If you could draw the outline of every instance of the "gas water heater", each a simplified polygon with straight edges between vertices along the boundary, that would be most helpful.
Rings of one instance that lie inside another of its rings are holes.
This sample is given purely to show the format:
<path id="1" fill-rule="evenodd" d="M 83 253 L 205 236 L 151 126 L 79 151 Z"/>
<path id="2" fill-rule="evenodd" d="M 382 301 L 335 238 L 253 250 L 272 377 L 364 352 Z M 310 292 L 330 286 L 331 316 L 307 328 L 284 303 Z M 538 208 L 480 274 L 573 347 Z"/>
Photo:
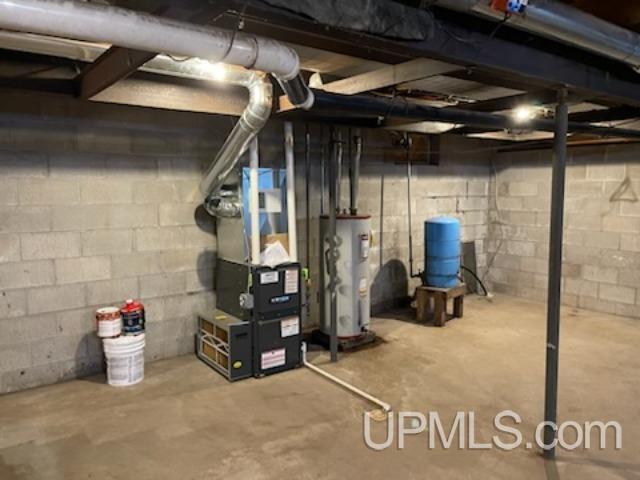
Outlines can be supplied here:
<path id="1" fill-rule="evenodd" d="M 369 258 L 371 238 L 371 220 L 369 215 L 350 215 L 342 214 L 336 216 L 336 283 L 337 305 L 337 335 L 340 340 L 357 338 L 368 333 L 370 319 L 370 299 Z M 324 215 L 321 219 L 321 236 L 323 243 L 324 258 L 322 263 L 321 280 L 321 332 L 327 335 L 331 335 L 331 326 L 330 317 L 331 303 L 329 265 L 329 217 Z"/>

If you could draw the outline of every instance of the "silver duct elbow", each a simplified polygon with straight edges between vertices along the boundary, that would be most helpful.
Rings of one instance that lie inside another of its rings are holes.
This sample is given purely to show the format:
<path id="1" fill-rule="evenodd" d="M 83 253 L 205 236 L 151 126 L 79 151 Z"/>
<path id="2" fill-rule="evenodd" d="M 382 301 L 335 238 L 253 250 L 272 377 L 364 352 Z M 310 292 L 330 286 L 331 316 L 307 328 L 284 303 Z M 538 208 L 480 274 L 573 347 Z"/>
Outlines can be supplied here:
<path id="1" fill-rule="evenodd" d="M 254 136 L 262 129 L 269 117 L 272 106 L 272 86 L 265 74 L 253 73 L 250 80 L 242 83 L 249 89 L 250 99 L 248 104 L 242 115 L 213 161 L 200 185 L 200 191 L 205 196 L 204 204 L 205 208 L 211 215 L 225 217 L 236 217 L 240 216 L 242 205 L 237 193 L 222 190 L 226 179 L 236 166 L 241 156 L 245 152 Z M 314 99 L 313 94 L 299 74 L 291 80 L 284 80 L 276 76 L 278 81 L 291 102 L 298 107 L 308 109 L 313 105 Z"/>
<path id="2" fill-rule="evenodd" d="M 216 156 L 200 184 L 200 191 L 205 196 L 204 207 L 212 215 L 228 217 L 236 217 L 240 215 L 241 201 L 236 194 L 231 194 L 222 190 L 224 181 L 236 166 L 241 156 L 257 133 L 262 129 L 269 117 L 272 106 L 272 86 L 265 74 L 253 73 L 246 85 L 249 91 L 249 103 Z"/>
<path id="3" fill-rule="evenodd" d="M 292 104 L 299 108 L 307 110 L 311 108 L 314 102 L 314 96 L 312 91 L 308 87 L 299 73 L 297 76 L 290 80 L 284 80 L 277 76 L 275 76 L 284 92 Z"/>

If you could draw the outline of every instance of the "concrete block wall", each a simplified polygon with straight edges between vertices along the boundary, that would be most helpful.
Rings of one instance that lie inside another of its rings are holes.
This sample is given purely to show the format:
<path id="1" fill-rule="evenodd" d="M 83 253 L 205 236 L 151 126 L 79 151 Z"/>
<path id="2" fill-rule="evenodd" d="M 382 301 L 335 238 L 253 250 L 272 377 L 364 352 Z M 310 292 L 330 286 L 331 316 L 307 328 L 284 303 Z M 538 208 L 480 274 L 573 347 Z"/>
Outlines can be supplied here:
<path id="1" fill-rule="evenodd" d="M 572 148 L 568 160 L 566 190 L 562 298 L 565 305 L 627 316 L 640 317 L 640 276 L 637 271 L 640 264 L 640 167 L 638 162 L 639 148 L 633 145 Z M 516 153 L 500 153 L 495 160 L 491 185 L 488 252 L 489 280 L 495 290 L 535 300 L 546 301 L 547 278 L 548 230 L 550 209 L 551 150 Z"/>
<path id="2" fill-rule="evenodd" d="M 141 298 L 147 310 L 147 344 L 145 352 L 149 361 L 194 351 L 195 312 L 216 307 L 213 289 L 216 248 L 214 221 L 201 210 L 198 186 L 204 169 L 232 126 L 234 120 L 68 101 L 50 99 L 27 107 L 21 102 L 6 104 L 17 111 L 0 118 L 0 394 L 99 372 L 104 368 L 100 343 L 94 334 L 94 312 L 100 306 L 117 305 L 129 297 Z M 371 214 L 374 240 L 371 252 L 372 305 L 375 312 L 392 305 L 395 300 L 412 293 L 415 282 L 409 279 L 406 180 L 406 164 L 390 161 L 386 154 L 394 148 L 387 131 L 364 131 L 365 149 L 362 167 L 360 211 Z M 440 166 L 414 165 L 412 202 L 415 269 L 422 269 L 423 221 L 432 215 L 449 214 L 462 219 L 464 240 L 475 240 L 481 272 L 486 262 L 488 196 L 491 170 L 487 151 L 479 142 L 446 136 L 443 141 Z M 300 260 L 306 264 L 306 247 L 309 243 L 312 281 L 311 312 L 306 328 L 318 322 L 320 175 L 320 126 L 312 125 L 311 171 L 304 172 L 304 125 L 296 124 L 298 223 Z M 261 162 L 283 166 L 282 123 L 272 122 L 261 136 Z M 306 238 L 305 193 L 307 172 L 310 179 L 310 236 Z M 342 197 L 343 208 L 348 207 L 348 158 L 345 151 Z"/>
<path id="3" fill-rule="evenodd" d="M 147 314 L 146 356 L 149 361 L 194 351 L 195 311 L 212 308 L 216 302 L 212 291 L 216 244 L 211 217 L 199 210 L 198 182 L 222 134 L 215 137 L 177 128 L 169 133 L 162 129 L 176 120 L 174 114 L 149 112 L 145 129 L 108 127 L 85 118 L 45 121 L 20 114 L 0 126 L 0 394 L 102 371 L 103 363 L 101 344 L 95 336 L 94 313 L 97 307 L 120 304 L 127 298 L 142 298 Z M 72 105 L 64 105 L 71 115 L 77 112 Z M 217 125 L 224 133 L 229 121 Z"/>
<path id="4" fill-rule="evenodd" d="M 393 145 L 390 133 L 383 130 L 370 130 L 362 129 L 364 146 L 361 167 L 359 213 L 371 215 L 373 238 L 370 261 L 371 303 L 373 312 L 378 313 L 412 294 L 419 282 L 409 278 L 409 249 L 407 213 L 406 162 L 400 161 L 396 154 L 392 159 L 389 154 L 398 150 Z M 442 136 L 440 165 L 414 164 L 412 182 L 413 244 L 414 270 L 423 269 L 423 223 L 428 218 L 439 215 L 453 215 L 461 220 L 463 241 L 475 241 L 479 273 L 485 273 L 488 205 L 492 150 L 485 143 L 456 136 Z M 320 253 L 319 220 L 321 209 L 321 189 L 322 139 L 326 147 L 330 136 L 329 127 L 312 124 L 308 126 L 311 136 L 309 173 L 305 168 L 305 124 L 294 124 L 298 231 L 298 257 L 303 266 L 309 266 L 311 281 L 309 315 L 304 326 L 312 329 L 319 321 Z M 282 123 L 270 122 L 260 135 L 260 152 L 262 164 L 283 162 L 282 137 Z M 349 208 L 348 147 L 349 129 L 343 127 L 341 131 L 344 144 L 343 167 L 340 204 L 343 209 Z M 310 233 L 308 239 L 306 233 L 306 201 L 307 175 L 309 189 Z M 324 156 L 325 164 L 329 161 L 329 149 L 325 148 Z M 328 193 L 326 193 L 324 211 L 328 212 Z"/>
<path id="5" fill-rule="evenodd" d="M 391 136 L 385 130 L 362 130 L 364 145 L 361 169 L 359 213 L 371 215 L 373 238 L 370 261 L 371 302 L 373 313 L 380 312 L 412 294 L 419 281 L 409 278 L 409 243 L 406 164 L 388 156 L 394 149 Z M 412 175 L 412 220 L 414 272 L 423 269 L 423 224 L 426 219 L 439 215 L 453 215 L 461 220 L 463 241 L 475 241 L 478 267 L 481 274 L 485 273 L 489 183 L 491 174 L 490 161 L 492 151 L 479 141 L 453 136 L 443 136 L 441 140 L 441 160 L 439 165 L 414 164 Z M 308 243 L 310 247 L 312 288 L 311 297 L 311 318 L 306 326 L 314 325 L 319 317 L 318 288 L 320 280 L 318 262 L 319 250 L 320 176 L 321 152 L 319 138 L 329 139 L 329 128 L 322 133 L 318 126 L 312 126 L 311 171 L 310 191 L 311 233 L 309 243 L 306 238 L 304 165 L 304 125 L 295 125 L 297 172 L 299 253 L 301 261 L 306 264 L 305 252 Z M 341 192 L 341 208 L 349 209 L 348 154 L 345 146 Z M 345 141 L 349 138 L 349 131 L 343 128 L 342 134 Z M 273 131 L 272 144 L 280 132 Z M 328 208 L 328 197 L 326 197 L 325 213 Z"/>
<path id="6" fill-rule="evenodd" d="M 449 215 L 457 218 L 461 221 L 462 241 L 475 241 L 478 272 L 483 275 L 486 264 L 486 241 L 488 234 L 487 218 L 490 175 L 489 157 L 476 141 L 444 136 L 441 140 L 441 163 L 436 166 L 415 164 L 412 169 L 411 201 L 414 274 L 424 269 L 424 222 L 429 218 L 440 215 Z M 373 244 L 371 252 L 372 312 L 378 312 L 392 306 L 400 299 L 413 294 L 415 287 L 421 283 L 418 279 L 409 279 L 409 239 L 406 170 L 406 164 L 384 163 L 381 145 L 378 154 L 373 153 L 362 167 L 361 190 L 361 208 L 372 216 Z"/>

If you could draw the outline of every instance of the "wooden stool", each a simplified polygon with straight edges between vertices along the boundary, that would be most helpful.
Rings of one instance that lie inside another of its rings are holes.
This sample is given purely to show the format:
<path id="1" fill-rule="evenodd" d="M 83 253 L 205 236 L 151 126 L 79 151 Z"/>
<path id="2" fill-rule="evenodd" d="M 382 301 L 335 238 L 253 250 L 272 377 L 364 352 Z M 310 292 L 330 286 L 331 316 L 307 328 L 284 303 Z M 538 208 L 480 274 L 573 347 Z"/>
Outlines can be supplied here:
<path id="1" fill-rule="evenodd" d="M 426 322 L 430 304 L 432 298 L 434 301 L 434 325 L 443 327 L 447 319 L 447 303 L 449 299 L 453 299 L 453 318 L 461 318 L 463 315 L 463 302 L 466 291 L 466 284 L 461 284 L 457 286 L 449 288 L 440 288 L 425 286 L 418 286 L 415 293 L 417 310 L 416 315 L 417 320 L 421 322 Z"/>

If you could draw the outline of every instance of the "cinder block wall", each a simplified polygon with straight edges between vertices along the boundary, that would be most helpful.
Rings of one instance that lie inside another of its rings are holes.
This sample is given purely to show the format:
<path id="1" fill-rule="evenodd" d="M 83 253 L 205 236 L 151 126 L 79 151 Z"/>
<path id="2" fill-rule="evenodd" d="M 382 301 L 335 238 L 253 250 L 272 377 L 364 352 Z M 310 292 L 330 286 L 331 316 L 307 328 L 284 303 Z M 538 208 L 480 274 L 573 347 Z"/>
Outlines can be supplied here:
<path id="1" fill-rule="evenodd" d="M 101 345 L 94 333 L 94 314 L 97 307 L 119 304 L 128 297 L 141 298 L 147 310 L 147 345 L 145 351 L 148 361 L 193 352 L 196 311 L 215 308 L 213 285 L 216 247 L 214 221 L 201 210 L 198 186 L 204 170 L 230 130 L 234 119 L 156 111 L 50 99 L 27 106 L 24 99 L 7 102 L 4 109 L 13 110 L 0 116 L 0 394 L 95 373 L 104 369 Z M 374 240 L 371 256 L 372 305 L 375 312 L 392 305 L 396 299 L 411 294 L 416 281 L 409 280 L 406 164 L 389 161 L 388 154 L 393 148 L 387 131 L 363 131 L 365 146 L 362 168 L 360 211 L 371 214 Z M 423 269 L 423 221 L 437 214 L 455 215 L 463 222 L 463 240 L 476 240 L 479 267 L 483 269 L 486 261 L 487 205 L 491 170 L 487 148 L 477 141 L 444 137 L 440 166 L 414 165 L 412 199 L 415 269 Z M 320 126 L 311 125 L 312 141 L 310 179 L 310 236 L 306 237 L 305 205 L 304 124 L 294 126 L 296 138 L 299 249 L 301 263 L 307 264 L 306 247 L 309 243 L 312 287 L 308 328 L 318 321 L 320 177 Z M 261 135 L 261 161 L 284 166 L 282 123 L 272 121 Z M 342 206 L 348 208 L 348 157 L 345 149 Z"/>
<path id="2" fill-rule="evenodd" d="M 604 312 L 636 317 L 640 317 L 640 296 L 637 291 L 640 286 L 640 201 L 640 165 L 638 161 L 638 147 L 633 145 L 572 148 L 568 162 L 566 191 L 562 297 L 563 304 Z M 516 153 L 501 153 L 495 158 L 490 197 L 490 240 L 488 244 L 489 278 L 494 290 L 535 300 L 546 301 L 548 262 L 548 231 L 550 211 L 551 150 Z M 627 178 L 630 183 L 626 189 L 623 183 Z"/>
<path id="3" fill-rule="evenodd" d="M 468 140 L 453 136 L 442 136 L 440 166 L 414 164 L 412 170 L 411 199 L 414 273 L 424 269 L 424 221 L 434 216 L 445 215 L 456 217 L 461 221 L 463 241 L 475 241 L 478 270 L 483 275 L 486 264 L 486 239 L 488 234 L 487 215 L 490 174 L 489 152 L 478 141 Z M 409 242 L 406 163 L 384 162 L 384 154 L 392 147 L 383 136 L 369 142 L 368 157 L 362 167 L 361 190 L 361 206 L 363 211 L 372 215 L 373 237 L 374 241 L 371 254 L 372 310 L 378 312 L 393 305 L 397 299 L 411 295 L 420 281 L 416 279 L 409 279 Z"/>
<path id="4" fill-rule="evenodd" d="M 87 118 L 85 105 L 58 103 L 57 107 L 65 111 L 64 117 L 21 114 L 4 119 L 0 129 L 0 394 L 92 373 L 103 369 L 101 346 L 94 333 L 94 312 L 99 306 L 118 305 L 127 298 L 141 298 L 147 309 L 147 360 L 153 360 L 193 351 L 194 312 L 214 306 L 212 286 L 216 244 L 211 217 L 200 214 L 198 186 L 203 168 L 223 137 L 210 128 L 208 133 L 199 125 L 185 124 L 183 116 L 157 111 L 126 117 L 130 110 L 116 108 L 123 121 L 107 123 Z M 225 133 L 230 124 L 228 119 L 214 127 Z M 103 118 L 100 110 L 93 118 Z"/>
<path id="5" fill-rule="evenodd" d="M 362 129 L 363 151 L 360 182 L 359 213 L 371 215 L 373 239 L 370 261 L 371 303 L 373 312 L 378 313 L 412 294 L 419 281 L 409 278 L 409 258 L 407 186 L 406 180 L 407 170 L 403 155 L 398 156 L 388 131 Z M 446 135 L 441 137 L 441 156 L 439 165 L 428 165 L 414 161 L 412 176 L 413 251 L 415 272 L 424 268 L 423 224 L 426 219 L 439 215 L 451 215 L 461 220 L 463 241 L 475 241 L 478 269 L 481 275 L 485 275 L 488 202 L 488 198 L 493 150 L 487 142 Z M 319 322 L 319 288 L 320 284 L 319 263 L 319 218 L 321 207 L 320 187 L 322 152 L 320 138 L 327 142 L 330 136 L 329 127 L 309 125 L 311 136 L 309 186 L 310 236 L 306 238 L 306 176 L 304 160 L 304 124 L 295 124 L 296 178 L 299 259 L 303 266 L 309 265 L 311 274 L 310 315 L 304 325 L 308 328 Z M 272 121 L 260 135 L 261 162 L 282 162 L 282 124 Z M 349 160 L 347 141 L 353 130 L 341 128 L 344 148 L 340 207 L 348 210 L 350 193 L 348 176 Z M 328 212 L 328 195 L 325 195 L 325 212 Z M 325 163 L 329 160 L 328 148 L 325 152 Z M 309 245 L 309 263 L 305 256 Z"/>

